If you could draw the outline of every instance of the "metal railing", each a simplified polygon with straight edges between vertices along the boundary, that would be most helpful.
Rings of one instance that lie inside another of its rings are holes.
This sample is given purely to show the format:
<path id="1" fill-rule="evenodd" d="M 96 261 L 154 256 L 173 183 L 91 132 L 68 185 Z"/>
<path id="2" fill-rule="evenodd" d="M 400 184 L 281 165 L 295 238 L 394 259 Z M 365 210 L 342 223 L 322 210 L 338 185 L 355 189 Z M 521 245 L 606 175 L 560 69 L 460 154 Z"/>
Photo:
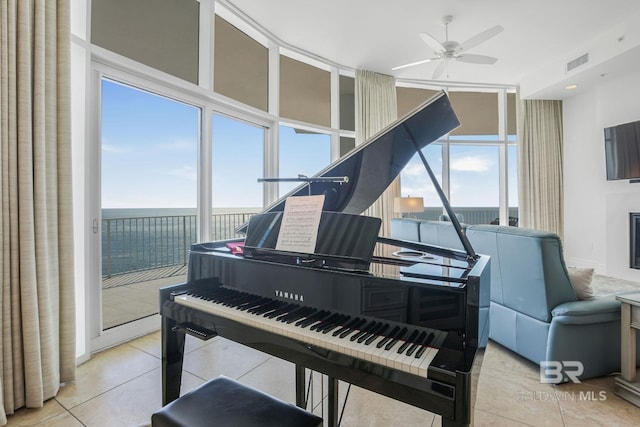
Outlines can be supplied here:
<path id="1" fill-rule="evenodd" d="M 171 266 L 186 265 L 188 260 L 188 249 L 198 239 L 196 215 L 169 215 L 165 216 L 131 217 L 125 218 L 102 218 L 102 277 L 106 278 L 121 274 L 136 272 Z M 254 213 L 212 214 L 211 241 L 241 237 L 234 232 L 237 227 L 247 222 Z M 489 224 L 499 216 L 499 208 L 467 207 L 454 207 L 454 211 L 462 216 L 462 222 L 468 224 Z M 430 220 L 439 220 L 443 209 L 427 207 L 423 213 L 414 214 L 416 218 Z M 509 208 L 509 215 L 517 219 L 517 208 Z"/>
<path id="2" fill-rule="evenodd" d="M 490 224 L 498 219 L 499 215 L 499 207 L 453 207 L 453 211 L 461 216 L 461 222 L 467 224 Z M 414 216 L 419 219 L 431 220 L 438 221 L 443 213 L 443 209 L 439 207 L 426 207 L 423 213 L 411 214 L 411 216 Z M 514 218 L 517 223 L 518 213 L 518 207 L 511 207 L 509 210 L 509 217 Z"/>
<path id="3" fill-rule="evenodd" d="M 130 217 L 120 218 L 102 218 L 102 277 L 107 278 L 116 275 L 142 271 L 171 266 L 187 265 L 189 247 L 198 240 L 196 215 L 170 215 L 168 216 Z M 235 232 L 236 227 L 243 224 L 249 220 L 251 213 L 212 214 L 212 225 L 211 240 L 222 240 L 239 237 Z"/>
<path id="4" fill-rule="evenodd" d="M 175 265 L 186 265 L 188 247 L 197 240 L 196 215 L 174 215 L 166 216 L 119 218 L 102 219 L 102 277 Z"/>

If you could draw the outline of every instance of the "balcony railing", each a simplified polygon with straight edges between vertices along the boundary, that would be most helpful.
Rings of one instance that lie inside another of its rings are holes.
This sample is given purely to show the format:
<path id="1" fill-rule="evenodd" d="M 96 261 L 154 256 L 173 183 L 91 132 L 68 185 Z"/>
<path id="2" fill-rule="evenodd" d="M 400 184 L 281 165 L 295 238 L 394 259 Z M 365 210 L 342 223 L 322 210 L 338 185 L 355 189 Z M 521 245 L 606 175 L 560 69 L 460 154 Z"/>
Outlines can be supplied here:
<path id="1" fill-rule="evenodd" d="M 463 223 L 471 225 L 472 224 L 490 224 L 499 218 L 499 207 L 452 207 L 455 213 L 461 216 Z M 411 216 L 421 219 L 438 221 L 443 213 L 443 209 L 439 207 L 426 207 L 423 213 L 411 214 Z M 511 207 L 509 210 L 509 217 L 517 220 L 518 216 L 518 207 Z"/>
<path id="2" fill-rule="evenodd" d="M 103 218 L 102 223 L 102 277 L 107 278 L 116 275 L 187 264 L 189 246 L 197 241 L 197 226 L 196 215 L 169 215 L 167 216 L 155 216 L 120 218 Z M 236 227 L 247 222 L 253 213 L 212 214 L 211 241 L 241 237 L 234 232 Z M 462 222 L 468 224 L 489 224 L 499 216 L 499 208 L 465 207 L 457 208 L 453 210 L 462 216 Z M 412 215 L 419 219 L 438 220 L 442 214 L 442 208 L 425 208 L 424 212 Z M 517 208 L 509 208 L 509 216 L 517 218 Z"/>
<path id="3" fill-rule="evenodd" d="M 197 228 L 196 215 L 171 215 L 168 216 L 130 217 L 124 218 L 103 218 L 102 223 L 102 277 L 107 278 L 116 275 L 141 271 L 176 265 L 187 265 L 189 246 L 197 241 Z M 251 213 L 212 214 L 212 233 L 211 240 L 223 240 L 238 237 L 235 232 L 235 228 L 249 220 Z"/>

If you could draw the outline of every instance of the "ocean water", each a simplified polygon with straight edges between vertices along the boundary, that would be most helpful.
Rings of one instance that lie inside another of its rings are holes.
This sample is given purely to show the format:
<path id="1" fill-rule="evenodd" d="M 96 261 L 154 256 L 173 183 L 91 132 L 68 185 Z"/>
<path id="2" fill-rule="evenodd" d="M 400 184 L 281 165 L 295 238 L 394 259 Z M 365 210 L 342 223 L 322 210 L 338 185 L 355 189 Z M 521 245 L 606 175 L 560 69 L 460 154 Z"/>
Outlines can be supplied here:
<path id="1" fill-rule="evenodd" d="M 195 208 L 133 208 L 129 209 L 102 209 L 102 276 L 106 277 L 131 272 L 176 265 L 186 264 L 188 260 L 188 251 L 191 245 L 198 240 L 198 232 Z M 248 220 L 250 214 L 257 212 L 259 208 L 213 208 L 210 240 L 220 240 L 236 237 L 234 229 Z"/>

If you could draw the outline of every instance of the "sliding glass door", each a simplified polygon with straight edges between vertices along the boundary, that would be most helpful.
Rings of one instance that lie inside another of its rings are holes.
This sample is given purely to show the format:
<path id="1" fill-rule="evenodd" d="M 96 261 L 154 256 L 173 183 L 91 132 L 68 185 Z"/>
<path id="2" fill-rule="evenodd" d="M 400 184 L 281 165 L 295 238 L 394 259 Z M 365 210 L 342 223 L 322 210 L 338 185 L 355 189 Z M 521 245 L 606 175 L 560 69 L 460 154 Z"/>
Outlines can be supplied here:
<path id="1" fill-rule="evenodd" d="M 106 331 L 158 313 L 158 287 L 183 282 L 186 277 L 187 253 L 190 244 L 197 240 L 196 210 L 197 202 L 197 170 L 200 109 L 154 93 L 106 79 L 100 81 L 101 89 L 101 216 L 100 220 L 101 240 L 101 330 Z"/>

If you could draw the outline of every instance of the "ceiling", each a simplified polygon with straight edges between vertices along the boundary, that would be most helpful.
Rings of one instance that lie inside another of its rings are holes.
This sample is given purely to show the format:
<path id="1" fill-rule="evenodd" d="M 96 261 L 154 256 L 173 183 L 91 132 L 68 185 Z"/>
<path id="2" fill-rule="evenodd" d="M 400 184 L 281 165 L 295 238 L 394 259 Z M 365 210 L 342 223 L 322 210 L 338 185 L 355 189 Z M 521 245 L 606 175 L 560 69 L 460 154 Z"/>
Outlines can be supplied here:
<path id="1" fill-rule="evenodd" d="M 432 51 L 417 34 L 428 32 L 439 40 L 445 40 L 445 29 L 441 22 L 444 15 L 453 15 L 453 20 L 449 25 L 449 39 L 462 42 L 495 25 L 501 25 L 505 31 L 472 49 L 468 53 L 493 56 L 499 60 L 492 65 L 452 62 L 438 81 L 508 85 L 519 85 L 524 98 L 562 99 L 587 88 L 606 78 L 640 67 L 640 0 L 469 0 L 295 0 L 227 0 L 228 4 L 250 17 L 284 44 L 309 52 L 323 59 L 351 69 L 366 69 L 393 76 L 400 80 L 430 81 L 437 61 L 393 71 L 392 67 L 432 57 Z M 566 71 L 566 64 L 587 53 L 590 61 L 569 72 Z M 579 88 L 568 92 L 563 88 L 570 83 L 577 83 Z"/>

